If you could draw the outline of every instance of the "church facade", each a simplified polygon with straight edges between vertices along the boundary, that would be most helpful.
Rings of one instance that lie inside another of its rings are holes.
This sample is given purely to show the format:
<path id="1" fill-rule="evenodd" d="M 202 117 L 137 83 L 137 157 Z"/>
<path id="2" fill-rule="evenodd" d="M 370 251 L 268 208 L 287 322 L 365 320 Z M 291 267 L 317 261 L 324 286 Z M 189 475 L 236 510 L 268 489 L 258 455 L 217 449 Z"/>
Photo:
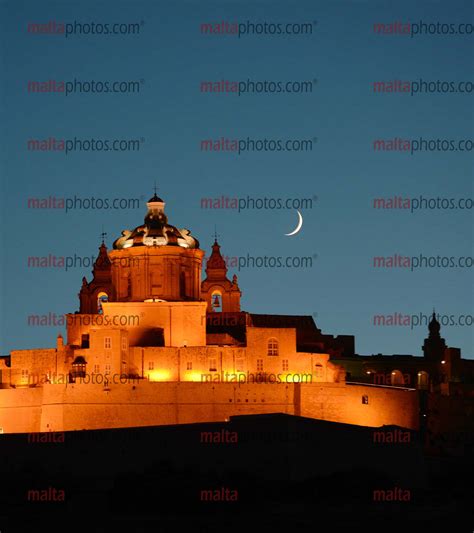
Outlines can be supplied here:
<path id="1" fill-rule="evenodd" d="M 448 395 L 452 372 L 461 371 L 459 351 L 447 348 L 434 321 L 430 325 L 430 336 L 425 343 L 425 357 L 419 359 L 409 372 L 416 371 L 419 379 L 405 382 L 397 374 L 386 383 L 375 383 L 365 377 L 378 370 L 377 364 L 355 355 L 353 336 L 326 336 L 316 326 L 312 317 L 255 314 L 240 310 L 242 292 L 235 275 L 230 278 L 216 238 L 203 272 L 204 252 L 191 232 L 169 224 L 164 201 L 155 194 L 148 202 L 144 223 L 132 230 L 124 230 L 110 251 L 102 241 L 90 281 L 83 277 L 79 295 L 79 312 L 66 315 L 66 340 L 59 334 L 54 348 L 13 351 L 0 359 L 0 429 L 4 432 L 62 431 L 226 420 L 232 415 L 281 412 L 346 423 L 373 426 L 394 424 L 415 429 L 419 427 L 420 407 L 417 389 L 427 389 L 438 384 L 438 375 L 433 369 L 443 364 L 444 393 Z M 357 383 L 346 380 L 348 374 L 358 376 Z M 394 368 L 387 371 L 393 377 Z"/>

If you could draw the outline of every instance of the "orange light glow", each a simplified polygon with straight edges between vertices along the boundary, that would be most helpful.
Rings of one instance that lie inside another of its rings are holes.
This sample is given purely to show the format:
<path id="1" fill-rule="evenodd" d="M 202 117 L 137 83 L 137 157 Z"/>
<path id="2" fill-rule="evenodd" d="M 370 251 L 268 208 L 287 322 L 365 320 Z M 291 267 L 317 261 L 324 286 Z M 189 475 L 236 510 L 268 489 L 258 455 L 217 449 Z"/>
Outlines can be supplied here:
<path id="1" fill-rule="evenodd" d="M 151 382 L 156 382 L 169 381 L 170 379 L 170 372 L 166 370 L 155 370 L 157 371 L 152 371 L 148 373 L 148 380 Z"/>

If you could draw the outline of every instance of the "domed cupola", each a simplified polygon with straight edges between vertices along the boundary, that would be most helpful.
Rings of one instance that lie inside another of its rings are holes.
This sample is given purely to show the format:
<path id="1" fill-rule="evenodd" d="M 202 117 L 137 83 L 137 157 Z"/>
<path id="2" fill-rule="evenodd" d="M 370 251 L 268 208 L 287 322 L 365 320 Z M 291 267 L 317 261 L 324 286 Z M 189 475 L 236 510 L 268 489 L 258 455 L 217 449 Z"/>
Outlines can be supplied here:
<path id="1" fill-rule="evenodd" d="M 113 243 L 113 248 L 117 250 L 140 246 L 179 246 L 183 248 L 199 248 L 199 241 L 190 235 L 190 231 L 186 229 L 182 229 L 178 230 L 175 226 L 168 224 L 168 219 L 164 211 L 165 203 L 155 192 L 154 196 L 147 202 L 147 211 L 143 225 L 136 227 L 133 231 L 126 230 L 122 231 L 122 236 Z"/>
<path id="2" fill-rule="evenodd" d="M 156 191 L 147 203 L 147 211 L 144 218 L 144 223 L 131 231 L 127 230 L 122 231 L 122 236 L 115 241 L 109 256 L 112 263 L 111 274 L 116 296 L 116 301 L 123 302 L 139 301 L 146 302 L 159 300 L 174 301 L 201 301 L 200 287 L 203 251 L 199 249 L 199 243 L 187 229 L 178 229 L 169 223 L 165 210 L 165 202 L 157 196 Z"/>

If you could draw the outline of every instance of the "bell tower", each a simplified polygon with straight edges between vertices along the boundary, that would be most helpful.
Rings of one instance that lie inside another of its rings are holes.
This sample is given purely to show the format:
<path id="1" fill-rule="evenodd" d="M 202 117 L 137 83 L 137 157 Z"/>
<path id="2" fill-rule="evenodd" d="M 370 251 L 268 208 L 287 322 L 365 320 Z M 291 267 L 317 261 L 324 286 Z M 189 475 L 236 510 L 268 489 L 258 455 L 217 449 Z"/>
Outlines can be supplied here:
<path id="1" fill-rule="evenodd" d="M 429 330 L 429 336 L 425 339 L 423 347 L 422 347 L 425 358 L 435 361 L 441 361 L 444 357 L 444 353 L 447 348 L 444 337 L 442 339 L 440 335 L 440 331 L 441 325 L 437 320 L 434 310 L 430 321 L 428 326 Z"/>
<path id="2" fill-rule="evenodd" d="M 220 252 L 220 246 L 215 237 L 211 255 L 207 261 L 206 268 L 206 278 L 201 285 L 201 293 L 202 297 L 207 303 L 207 312 L 240 312 L 240 305 L 241 291 L 238 285 L 237 276 L 234 275 L 231 282 L 227 277 L 227 266 L 225 261 Z"/>
<path id="3" fill-rule="evenodd" d="M 105 233 L 102 236 L 102 242 L 99 248 L 99 254 L 94 264 L 92 273 L 93 277 L 92 281 L 88 283 L 85 277 L 83 277 L 81 290 L 79 294 L 80 304 L 80 313 L 87 314 L 101 314 L 101 301 L 115 301 L 115 291 L 112 282 L 112 264 L 109 258 L 106 245 L 104 241 Z"/>

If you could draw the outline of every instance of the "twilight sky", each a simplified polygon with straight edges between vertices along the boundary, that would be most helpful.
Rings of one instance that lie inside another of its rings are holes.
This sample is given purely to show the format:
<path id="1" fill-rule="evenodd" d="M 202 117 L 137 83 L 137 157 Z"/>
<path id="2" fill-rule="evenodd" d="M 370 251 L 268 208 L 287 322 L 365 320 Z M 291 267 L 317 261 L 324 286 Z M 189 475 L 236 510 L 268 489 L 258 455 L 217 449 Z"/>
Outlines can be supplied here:
<path id="1" fill-rule="evenodd" d="M 456 30 L 474 24 L 472 2 L 288 1 L 48 2 L 0 1 L 2 156 L 1 160 L 0 351 L 53 346 L 61 326 L 29 326 L 28 316 L 76 312 L 82 276 L 90 277 L 90 256 L 96 256 L 102 230 L 109 248 L 123 229 L 131 229 L 143 222 L 146 200 L 152 196 L 155 180 L 171 224 L 189 228 L 209 254 L 216 225 L 222 252 L 233 265 L 240 260 L 241 268 L 230 268 L 229 277 L 236 272 L 243 293 L 242 310 L 260 313 L 312 315 L 325 334 L 355 334 L 357 353 L 420 354 L 428 317 L 434 307 L 441 316 L 442 334 L 449 346 L 461 347 L 463 356 L 473 359 L 473 153 L 473 95 L 472 76 L 474 33 L 434 34 L 450 24 Z M 287 237 L 299 221 L 296 209 L 202 209 L 200 199 L 222 197 L 248 199 L 312 199 L 312 208 L 302 205 L 303 227 L 297 235 Z M 29 34 L 28 24 L 52 22 L 88 32 L 91 24 L 139 24 L 138 34 Z M 294 23 L 310 24 L 311 34 L 201 34 L 201 23 L 243 23 L 242 31 Z M 201 150 L 201 140 L 267 140 L 267 151 L 250 148 L 241 152 Z M 267 82 L 267 93 L 249 83 L 246 94 L 201 92 L 201 81 Z M 139 151 L 78 150 L 81 142 L 139 139 Z M 80 85 L 92 81 L 98 88 L 104 82 L 137 81 L 135 93 L 79 93 Z M 374 198 L 433 199 L 427 209 L 374 209 Z M 139 199 L 139 206 L 120 209 L 80 208 L 80 200 L 91 199 Z M 74 210 L 28 208 L 28 198 L 77 198 Z M 417 82 L 420 93 L 374 93 L 374 81 Z M 28 149 L 28 140 L 76 140 L 76 151 Z M 76 82 L 76 93 L 27 91 L 30 82 Z M 375 139 L 415 140 L 419 151 L 373 150 Z M 374 257 L 394 257 L 415 257 L 418 268 L 374 268 Z M 412 23 L 416 35 L 374 33 L 373 24 Z M 270 92 L 274 83 L 311 81 L 311 91 L 300 93 Z M 305 151 L 273 151 L 274 141 L 309 140 L 313 148 Z M 303 268 L 276 268 L 272 258 L 261 268 L 247 266 L 247 255 L 260 264 L 265 256 L 295 263 L 313 262 Z M 32 267 L 34 258 L 65 257 L 71 267 Z M 398 325 L 374 325 L 374 315 L 383 315 L 386 321 L 399 312 Z M 443 92 L 444 81 L 456 88 L 470 87 L 470 92 Z M 452 141 L 454 147 L 472 147 L 446 151 L 438 140 Z M 443 209 L 446 202 L 459 209 Z"/>

